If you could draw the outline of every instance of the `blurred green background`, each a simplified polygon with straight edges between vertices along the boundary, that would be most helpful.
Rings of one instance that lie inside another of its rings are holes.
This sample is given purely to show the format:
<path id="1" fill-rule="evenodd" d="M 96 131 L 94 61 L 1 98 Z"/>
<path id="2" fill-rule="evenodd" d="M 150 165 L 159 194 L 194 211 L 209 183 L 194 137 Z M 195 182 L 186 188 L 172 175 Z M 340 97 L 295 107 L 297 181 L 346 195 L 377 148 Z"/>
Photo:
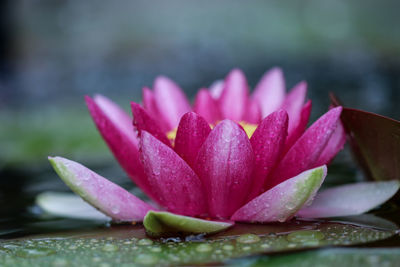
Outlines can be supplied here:
<path id="1" fill-rule="evenodd" d="M 400 118 L 400 110 L 397 106 L 400 99 L 400 22 L 398 1 L 344 1 L 314 0 L 278 1 L 209 1 L 179 0 L 167 1 L 119 1 L 39 0 L 3 0 L 1 6 L 0 113 L 0 173 L 2 177 L 23 169 L 50 169 L 45 159 L 49 155 L 62 155 L 85 163 L 117 166 L 97 132 L 85 107 L 83 96 L 98 93 L 106 95 L 129 110 L 129 100 L 140 101 L 141 89 L 144 85 L 151 86 L 156 75 L 163 74 L 175 79 L 191 98 L 199 87 L 209 86 L 213 81 L 224 77 L 231 68 L 239 67 L 247 74 L 250 86 L 254 86 L 264 72 L 275 65 L 283 68 L 289 89 L 301 79 L 309 82 L 309 96 L 313 101 L 313 119 L 325 111 L 329 104 L 328 92 L 333 90 L 347 105 Z"/>

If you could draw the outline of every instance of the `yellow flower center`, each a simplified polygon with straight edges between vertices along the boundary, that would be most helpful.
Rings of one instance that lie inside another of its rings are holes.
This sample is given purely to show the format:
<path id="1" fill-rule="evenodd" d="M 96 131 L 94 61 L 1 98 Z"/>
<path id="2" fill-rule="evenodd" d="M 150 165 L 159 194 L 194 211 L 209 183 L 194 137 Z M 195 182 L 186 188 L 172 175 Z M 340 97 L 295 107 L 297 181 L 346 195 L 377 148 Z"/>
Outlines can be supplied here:
<path id="1" fill-rule="evenodd" d="M 247 122 L 242 121 L 238 123 L 243 127 L 243 128 L 245 131 L 249 139 L 250 139 L 256 129 L 258 125 L 254 124 L 247 123 Z M 177 128 L 174 128 L 174 129 L 168 132 L 167 134 L 167 138 L 173 143 L 174 143 L 176 136 L 177 132 Z M 210 124 L 211 129 L 212 128 L 216 126 L 215 125 Z"/>
<path id="2" fill-rule="evenodd" d="M 168 132 L 167 134 L 167 138 L 172 142 L 175 140 L 177 132 L 177 128 L 174 128 L 174 129 Z"/>
<path id="3" fill-rule="evenodd" d="M 242 121 L 242 122 L 238 123 L 242 126 L 246 133 L 249 139 L 250 139 L 253 134 L 258 126 L 259 125 L 252 124 Z"/>

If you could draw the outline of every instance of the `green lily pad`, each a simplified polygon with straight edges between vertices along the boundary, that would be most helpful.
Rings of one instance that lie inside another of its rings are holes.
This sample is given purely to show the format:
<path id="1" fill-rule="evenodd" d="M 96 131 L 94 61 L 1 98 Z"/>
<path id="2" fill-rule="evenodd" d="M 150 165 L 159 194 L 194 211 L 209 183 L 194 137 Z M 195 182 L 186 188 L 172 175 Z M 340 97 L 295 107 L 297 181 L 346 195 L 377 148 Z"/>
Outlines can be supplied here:
<path id="1" fill-rule="evenodd" d="M 200 234 L 204 233 L 206 234 L 210 234 L 222 231 L 230 227 L 234 224 L 233 222 L 221 221 L 212 221 L 179 215 L 167 212 L 163 212 L 149 211 L 146 215 L 144 219 L 143 224 L 146 229 L 147 233 L 152 236 L 163 236 L 176 234 L 180 233 L 185 234 L 185 233 Z"/>
<path id="2" fill-rule="evenodd" d="M 277 266 L 293 267 L 310 266 L 322 266 L 326 267 L 349 266 L 361 266 L 365 267 L 386 266 L 398 266 L 400 259 L 400 248 L 384 248 L 386 249 L 378 248 L 363 249 L 351 248 L 336 248 L 334 249 L 330 249 L 304 252 L 287 255 L 270 257 L 266 256 L 258 258 L 253 261 L 247 259 L 239 264 L 236 262 L 231 264 L 250 267 L 264 266 L 268 266 L 272 267 Z"/>
<path id="3" fill-rule="evenodd" d="M 146 237 L 144 227 L 140 225 L 120 225 L 102 228 L 89 232 L 72 232 L 60 234 L 33 236 L 24 239 L 4 240 L 0 242 L 0 261 L 3 266 L 101 266 L 108 266 L 161 265 L 176 265 L 211 264 L 225 262 L 232 259 L 263 253 L 267 254 L 336 245 L 352 245 L 381 240 L 393 236 L 396 231 L 392 230 L 375 229 L 370 227 L 362 227 L 354 225 L 319 221 L 292 221 L 288 223 L 279 223 L 262 225 L 238 224 L 221 233 L 208 237 L 201 235 L 188 236 L 183 239 L 179 237 L 170 238 L 152 239 Z"/>

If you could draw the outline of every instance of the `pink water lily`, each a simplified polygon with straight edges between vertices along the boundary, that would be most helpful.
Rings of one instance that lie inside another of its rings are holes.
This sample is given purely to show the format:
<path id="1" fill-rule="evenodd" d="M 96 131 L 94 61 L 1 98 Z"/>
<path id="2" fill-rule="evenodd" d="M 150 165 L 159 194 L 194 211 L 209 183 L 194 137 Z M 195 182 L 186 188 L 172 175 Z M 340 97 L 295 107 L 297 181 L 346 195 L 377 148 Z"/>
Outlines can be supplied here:
<path id="1" fill-rule="evenodd" d="M 359 197 L 362 201 L 347 201 L 339 187 L 316 196 L 314 203 L 310 206 L 327 173 L 327 165 L 343 147 L 345 142 L 345 133 L 340 121 L 341 107 L 333 108 L 306 129 L 311 111 L 311 101 L 306 101 L 307 84 L 301 81 L 287 94 L 282 70 L 275 68 L 265 74 L 251 95 L 244 74 L 238 69 L 232 70 L 223 81 L 216 82 L 208 89 L 202 88 L 196 96 L 192 107 L 179 86 L 163 75 L 155 80 L 153 89 L 143 88 L 143 105 L 131 102 L 133 119 L 115 104 L 103 96 L 86 97 L 87 104 L 95 124 L 116 158 L 132 180 L 152 201 L 147 203 L 78 163 L 59 157 L 50 158 L 52 165 L 66 184 L 86 201 L 106 215 L 117 221 L 145 221 L 144 226 L 155 232 L 161 222 L 169 228 L 191 232 L 202 231 L 210 232 L 222 230 L 232 225 L 234 221 L 245 222 L 284 222 L 295 216 L 314 218 L 358 214 L 369 210 L 386 201 L 396 193 L 399 187 L 399 182 L 359 184 L 344 188 L 346 192 L 354 198 Z M 379 187 L 379 194 L 370 193 L 367 199 L 363 198 L 364 192 L 372 192 Z M 340 196 L 342 201 L 333 201 Z"/>

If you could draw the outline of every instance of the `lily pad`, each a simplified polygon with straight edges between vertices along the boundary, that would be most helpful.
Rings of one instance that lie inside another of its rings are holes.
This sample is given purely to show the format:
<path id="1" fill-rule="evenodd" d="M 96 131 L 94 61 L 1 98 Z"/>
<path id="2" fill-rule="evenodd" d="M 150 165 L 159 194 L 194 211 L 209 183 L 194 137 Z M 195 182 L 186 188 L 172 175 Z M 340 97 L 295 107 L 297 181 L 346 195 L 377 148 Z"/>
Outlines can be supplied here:
<path id="1" fill-rule="evenodd" d="M 231 259 L 263 253 L 272 255 L 277 252 L 294 251 L 301 249 L 321 247 L 335 245 L 353 245 L 385 239 L 395 234 L 394 230 L 386 230 L 355 226 L 356 225 L 317 221 L 292 221 L 288 223 L 279 223 L 263 225 L 238 224 L 222 233 L 207 237 L 200 235 L 189 236 L 184 239 L 177 237 L 171 238 L 151 239 L 145 236 L 144 229 L 141 225 L 132 226 L 126 225 L 107 227 L 90 232 L 80 232 L 65 234 L 56 234 L 44 236 L 32 236 L 24 239 L 4 240 L 0 243 L 0 262 L 5 266 L 97 266 L 102 265 L 107 266 L 160 265 L 176 265 L 211 264 L 225 262 Z"/>
<path id="2" fill-rule="evenodd" d="M 187 233 L 200 234 L 205 233 L 209 234 L 222 231 L 230 227 L 235 224 L 233 222 L 223 221 L 210 221 L 186 216 L 178 215 L 171 213 L 167 212 L 163 212 L 149 211 L 146 215 L 144 219 L 143 224 L 146 229 L 147 233 L 152 236 L 163 236 L 180 233 Z"/>
<path id="3" fill-rule="evenodd" d="M 376 114 L 360 110 L 348 108 L 343 108 L 341 119 L 346 130 L 353 153 L 368 178 L 376 180 L 391 180 L 400 179 L 400 122 L 396 120 Z M 333 105 L 340 105 L 338 100 L 334 95 L 330 95 Z"/>
<path id="4" fill-rule="evenodd" d="M 332 267 L 343 266 L 361 266 L 365 267 L 386 266 L 398 266 L 400 259 L 400 248 L 372 248 L 368 249 L 346 248 L 335 248 L 331 249 L 304 252 L 287 255 L 269 257 L 267 256 L 259 258 L 253 261 L 247 259 L 242 262 L 241 266 L 249 266 L 253 267 L 262 266 L 283 266 L 287 267 L 316 266 Z"/>

